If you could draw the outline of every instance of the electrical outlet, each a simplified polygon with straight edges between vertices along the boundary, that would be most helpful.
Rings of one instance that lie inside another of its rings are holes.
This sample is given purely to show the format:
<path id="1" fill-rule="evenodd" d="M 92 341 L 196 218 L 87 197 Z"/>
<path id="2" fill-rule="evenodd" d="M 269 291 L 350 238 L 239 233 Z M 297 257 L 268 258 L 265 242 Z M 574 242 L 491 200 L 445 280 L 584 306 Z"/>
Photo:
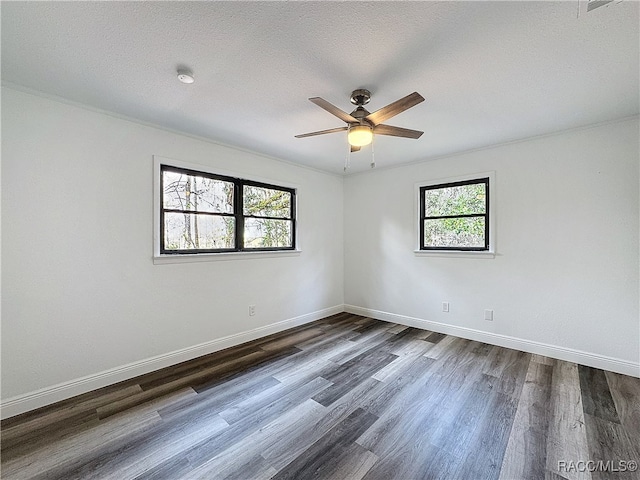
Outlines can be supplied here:
<path id="1" fill-rule="evenodd" d="M 256 308 L 255 305 L 249 305 L 248 308 L 248 312 L 249 316 L 254 316 L 256 312 Z"/>
<path id="2" fill-rule="evenodd" d="M 442 311 L 448 313 L 450 309 L 450 307 L 449 302 L 443 302 L 442 305 Z"/>
<path id="3" fill-rule="evenodd" d="M 488 309 L 484 311 L 484 319 L 488 321 L 493 321 L 493 310 L 488 310 Z"/>

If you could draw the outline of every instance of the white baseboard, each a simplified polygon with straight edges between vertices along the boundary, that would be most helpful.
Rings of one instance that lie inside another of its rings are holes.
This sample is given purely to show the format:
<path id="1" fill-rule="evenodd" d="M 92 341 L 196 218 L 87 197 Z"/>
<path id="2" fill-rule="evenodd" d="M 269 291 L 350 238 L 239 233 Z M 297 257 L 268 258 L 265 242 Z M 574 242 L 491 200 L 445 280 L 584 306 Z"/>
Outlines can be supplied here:
<path id="1" fill-rule="evenodd" d="M 336 314 L 344 311 L 343 304 L 331 307 L 250 330 L 153 357 L 83 377 L 3 400 L 0 405 L 0 417 L 4 419 L 100 388 L 144 374 L 250 341 Z"/>
<path id="2" fill-rule="evenodd" d="M 544 343 L 452 325 L 372 309 L 346 304 L 344 307 L 345 311 L 350 313 L 413 327 L 451 335 L 463 338 L 546 356 L 575 363 L 636 377 L 640 377 L 640 363 L 632 362 L 625 360 Z"/>

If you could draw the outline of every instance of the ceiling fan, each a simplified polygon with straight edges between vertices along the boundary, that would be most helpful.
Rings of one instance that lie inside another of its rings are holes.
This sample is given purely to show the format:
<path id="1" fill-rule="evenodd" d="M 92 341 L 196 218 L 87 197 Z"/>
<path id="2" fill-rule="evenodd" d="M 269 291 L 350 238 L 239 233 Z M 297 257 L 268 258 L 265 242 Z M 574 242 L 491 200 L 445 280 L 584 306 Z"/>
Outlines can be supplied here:
<path id="1" fill-rule="evenodd" d="M 412 130 L 383 124 L 384 121 L 426 100 L 419 93 L 414 92 L 372 113 L 368 112 L 363 106 L 370 102 L 371 94 L 367 89 L 357 89 L 352 92 L 350 99 L 351 103 L 356 105 L 356 109 L 349 114 L 320 97 L 309 98 L 310 101 L 347 123 L 347 126 L 297 135 L 294 138 L 301 138 L 344 131 L 348 131 L 348 139 L 352 152 L 360 151 L 361 147 L 370 144 L 375 134 L 402 137 L 416 139 L 423 135 L 422 131 Z"/>

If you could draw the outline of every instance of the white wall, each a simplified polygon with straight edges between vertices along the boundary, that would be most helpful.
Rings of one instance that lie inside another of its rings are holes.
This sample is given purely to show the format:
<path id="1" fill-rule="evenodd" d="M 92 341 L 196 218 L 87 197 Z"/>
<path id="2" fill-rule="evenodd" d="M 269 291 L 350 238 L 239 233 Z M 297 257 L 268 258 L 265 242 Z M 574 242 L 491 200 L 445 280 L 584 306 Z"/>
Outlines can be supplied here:
<path id="1" fill-rule="evenodd" d="M 342 178 L 241 151 L 17 91 L 2 88 L 2 399 L 7 399 L 192 346 L 303 316 L 304 321 L 343 309 Z M 185 264 L 153 265 L 153 246 L 153 154 L 230 171 L 249 178 L 256 176 L 298 186 L 298 212 L 301 255 L 278 258 L 261 258 Z M 91 382 L 58 393 L 61 397 L 97 386 Z M 27 404 L 31 407 L 57 399 L 50 395 Z M 248 304 L 256 304 L 256 316 L 248 317 Z M 106 384 L 118 378 L 112 374 L 101 381 Z"/>
<path id="2" fill-rule="evenodd" d="M 467 336 L 615 368 L 637 375 L 639 355 L 639 130 L 637 117 L 622 122 L 530 140 L 402 167 L 346 177 L 345 182 L 345 301 L 348 310 Z M 493 258 L 415 256 L 414 183 L 487 171 L 495 171 L 496 240 L 497 256 Z M 484 309 L 494 309 L 494 322 L 484 321 Z M 444 300 L 451 303 L 450 313 L 441 312 Z"/>

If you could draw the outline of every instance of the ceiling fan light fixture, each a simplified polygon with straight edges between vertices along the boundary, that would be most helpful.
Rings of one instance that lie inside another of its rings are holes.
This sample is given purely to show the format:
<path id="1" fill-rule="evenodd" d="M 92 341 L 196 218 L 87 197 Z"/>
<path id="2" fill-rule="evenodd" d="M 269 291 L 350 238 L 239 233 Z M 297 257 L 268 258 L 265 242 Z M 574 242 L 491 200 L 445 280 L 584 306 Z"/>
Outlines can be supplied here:
<path id="1" fill-rule="evenodd" d="M 368 145 L 372 142 L 373 136 L 373 132 L 371 127 L 367 125 L 356 125 L 350 127 L 348 133 L 348 141 L 350 145 L 356 147 L 360 147 Z"/>

